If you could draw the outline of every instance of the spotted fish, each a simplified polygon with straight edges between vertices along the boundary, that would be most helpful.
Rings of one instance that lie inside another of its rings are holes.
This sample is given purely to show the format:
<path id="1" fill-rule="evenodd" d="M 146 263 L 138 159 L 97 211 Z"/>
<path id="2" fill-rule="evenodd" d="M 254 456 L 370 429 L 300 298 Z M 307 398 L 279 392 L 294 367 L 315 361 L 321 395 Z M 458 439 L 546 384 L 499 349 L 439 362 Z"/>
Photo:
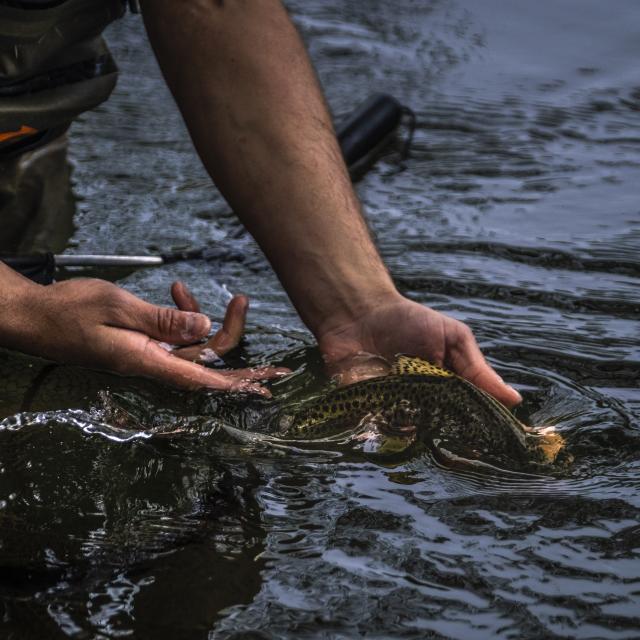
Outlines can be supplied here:
<path id="1" fill-rule="evenodd" d="M 324 395 L 307 401 L 294 408 L 285 408 L 279 417 L 278 428 L 282 437 L 306 440 L 338 437 L 342 434 L 362 434 L 365 441 L 368 433 L 377 432 L 381 445 L 378 450 L 395 452 L 410 447 L 417 443 L 434 445 L 454 458 L 483 461 L 517 470 L 523 465 L 547 464 L 555 460 L 564 443 L 561 437 L 555 434 L 542 434 L 522 424 L 505 406 L 467 380 L 449 371 L 420 359 L 400 356 L 391 367 L 388 375 L 369 379 L 331 391 Z"/>

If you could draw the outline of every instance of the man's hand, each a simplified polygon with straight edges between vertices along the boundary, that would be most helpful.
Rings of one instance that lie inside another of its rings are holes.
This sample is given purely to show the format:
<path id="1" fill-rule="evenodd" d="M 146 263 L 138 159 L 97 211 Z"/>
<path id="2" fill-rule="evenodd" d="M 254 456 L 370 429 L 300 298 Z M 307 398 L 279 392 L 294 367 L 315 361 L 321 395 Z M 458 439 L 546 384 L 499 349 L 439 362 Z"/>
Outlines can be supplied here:
<path id="1" fill-rule="evenodd" d="M 59 362 L 109 370 L 126 376 L 143 376 L 184 388 L 208 387 L 221 390 L 250 392 L 268 396 L 269 392 L 254 381 L 285 374 L 287 370 L 269 367 L 226 371 L 212 370 L 177 357 L 159 343 L 179 345 L 191 344 L 206 337 L 212 325 L 207 317 L 190 309 L 183 311 L 150 304 L 108 282 L 92 279 L 78 279 L 58 283 L 45 287 L 33 284 L 2 265 L 2 309 L 0 313 L 0 346 L 15 349 Z M 247 304 L 246 298 L 240 297 L 230 301 L 223 327 L 204 347 L 215 348 L 218 356 L 236 345 L 242 335 Z M 173 295 L 179 305 L 184 307 L 190 295 L 184 286 L 177 283 L 173 288 Z"/>
<path id="2" fill-rule="evenodd" d="M 489 393 L 510 408 L 522 400 L 519 393 L 504 382 L 485 360 L 469 327 L 461 322 L 398 295 L 364 313 L 355 320 L 319 330 L 318 341 L 330 371 L 334 373 L 349 373 L 355 362 L 357 371 L 356 378 L 368 377 L 370 368 L 378 370 L 381 364 L 372 358 L 370 364 L 358 360 L 357 355 L 363 353 L 379 355 L 391 360 L 399 353 L 418 356 L 450 369 Z M 352 373 L 348 381 L 355 381 Z"/>
<path id="3" fill-rule="evenodd" d="M 303 321 L 315 335 L 330 364 L 367 352 L 391 358 L 398 352 L 420 356 L 444 364 L 509 405 L 519 402 L 519 394 L 501 381 L 482 356 L 469 329 L 461 323 L 399 296 L 370 236 L 334 134 L 332 123 L 306 51 L 280 0 L 255 0 L 251 2 L 217 2 L 194 0 L 186 4 L 169 0 L 142 0 L 142 9 L 148 33 L 164 74 L 180 108 L 200 156 L 217 186 L 268 257 Z"/>

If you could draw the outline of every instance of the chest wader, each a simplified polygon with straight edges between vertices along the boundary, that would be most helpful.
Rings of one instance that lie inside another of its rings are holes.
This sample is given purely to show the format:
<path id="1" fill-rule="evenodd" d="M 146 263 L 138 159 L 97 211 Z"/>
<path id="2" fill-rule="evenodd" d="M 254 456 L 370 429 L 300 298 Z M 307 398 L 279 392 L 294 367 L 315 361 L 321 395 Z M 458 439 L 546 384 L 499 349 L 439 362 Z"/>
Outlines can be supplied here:
<path id="1" fill-rule="evenodd" d="M 73 118 L 107 100 L 116 83 L 117 68 L 101 35 L 106 26 L 124 14 L 125 0 L 53 0 L 45 4 L 16 0 L 0 0 L 0 252 L 61 250 L 72 232 L 74 201 L 70 190 L 69 167 L 66 158 L 66 132 Z"/>

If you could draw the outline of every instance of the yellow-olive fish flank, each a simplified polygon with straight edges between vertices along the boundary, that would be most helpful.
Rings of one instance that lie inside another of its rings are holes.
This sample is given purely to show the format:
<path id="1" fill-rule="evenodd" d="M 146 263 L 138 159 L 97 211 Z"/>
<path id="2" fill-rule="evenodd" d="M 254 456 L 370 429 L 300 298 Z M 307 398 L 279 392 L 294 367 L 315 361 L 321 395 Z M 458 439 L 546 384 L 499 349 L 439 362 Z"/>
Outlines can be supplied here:
<path id="1" fill-rule="evenodd" d="M 401 356 L 394 362 L 388 375 L 369 379 L 331 391 L 323 396 L 305 402 L 291 411 L 284 410 L 279 421 L 281 434 L 287 437 L 302 439 L 316 439 L 335 435 L 355 429 L 364 421 L 382 419 L 386 422 L 403 422 L 405 427 L 413 425 L 416 440 L 433 444 L 460 458 L 493 461 L 517 470 L 522 463 L 545 464 L 554 460 L 563 443 L 558 435 L 545 436 L 539 435 L 523 425 L 509 410 L 491 396 L 456 374 L 420 359 Z"/>

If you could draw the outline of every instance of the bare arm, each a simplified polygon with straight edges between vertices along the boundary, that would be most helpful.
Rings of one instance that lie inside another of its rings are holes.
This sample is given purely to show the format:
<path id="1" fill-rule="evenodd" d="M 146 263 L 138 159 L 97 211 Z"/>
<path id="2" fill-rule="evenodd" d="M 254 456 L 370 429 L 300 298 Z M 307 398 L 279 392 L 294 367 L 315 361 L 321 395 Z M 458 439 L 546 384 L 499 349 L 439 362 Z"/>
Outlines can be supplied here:
<path id="1" fill-rule="evenodd" d="M 302 318 L 317 339 L 328 362 L 347 361 L 362 350 L 390 357 L 399 352 L 413 353 L 447 365 L 510 405 L 518 402 L 518 393 L 503 383 L 485 361 L 467 325 L 403 298 L 395 287 L 371 239 L 345 166 L 319 86 L 301 40 L 280 0 L 142 0 L 146 28 L 164 74 L 185 119 L 195 145 L 211 177 L 266 254 Z"/>
<path id="2" fill-rule="evenodd" d="M 360 212 L 320 89 L 301 41 L 279 0 L 224 1 L 192 0 L 188 3 L 165 0 L 150 0 L 142 4 L 148 31 L 163 71 L 181 109 L 201 158 L 216 184 L 266 254 L 305 323 L 317 336 L 327 324 L 334 325 L 396 291 L 374 246 Z"/>

